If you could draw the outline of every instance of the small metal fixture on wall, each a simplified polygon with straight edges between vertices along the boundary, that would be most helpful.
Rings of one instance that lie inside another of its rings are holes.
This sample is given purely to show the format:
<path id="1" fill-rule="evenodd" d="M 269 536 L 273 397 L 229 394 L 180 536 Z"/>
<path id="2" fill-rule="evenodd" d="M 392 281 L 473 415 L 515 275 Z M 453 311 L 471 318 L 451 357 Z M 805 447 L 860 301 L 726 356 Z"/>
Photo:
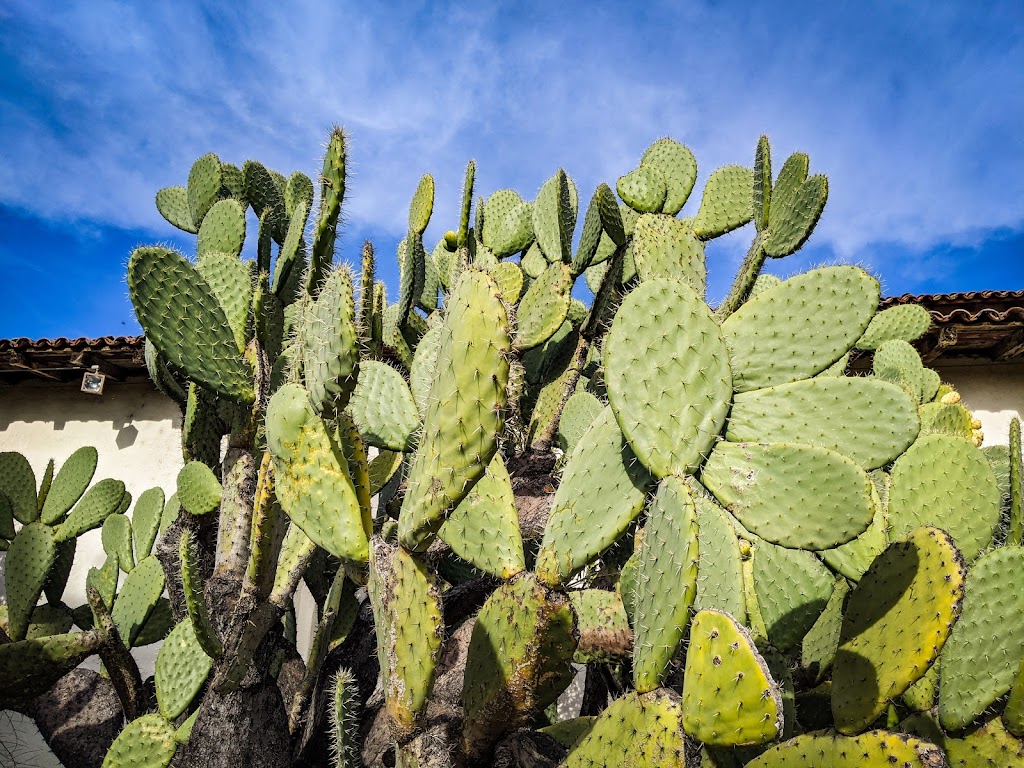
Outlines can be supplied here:
<path id="1" fill-rule="evenodd" d="M 81 391 L 89 394 L 98 395 L 102 395 L 106 378 L 105 374 L 99 372 L 99 366 L 95 365 L 89 370 L 84 372 L 81 387 Z"/>

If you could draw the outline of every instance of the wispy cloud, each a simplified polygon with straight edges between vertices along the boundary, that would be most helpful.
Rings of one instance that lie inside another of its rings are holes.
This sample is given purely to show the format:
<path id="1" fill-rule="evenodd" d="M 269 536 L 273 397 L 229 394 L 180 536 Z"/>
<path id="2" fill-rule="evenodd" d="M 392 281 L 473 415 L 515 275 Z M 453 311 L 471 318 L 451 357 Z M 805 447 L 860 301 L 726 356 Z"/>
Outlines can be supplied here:
<path id="1" fill-rule="evenodd" d="M 497 4 L 264 2 L 204 8 L 198 3 L 67 2 L 57 9 L 17 0 L 7 8 L 0 36 L 0 204 L 55 222 L 90 222 L 167 234 L 151 200 L 157 187 L 183 182 L 192 159 L 211 149 L 233 163 L 253 156 L 282 171 L 316 172 L 322 143 L 332 122 L 343 123 L 351 134 L 349 223 L 355 230 L 399 233 L 410 195 L 423 171 L 434 173 L 438 189 L 436 237 L 454 222 L 465 160 L 476 157 L 481 191 L 511 186 L 530 196 L 560 164 L 576 177 L 583 194 L 631 169 L 650 140 L 666 133 L 691 145 L 700 163 L 702 180 L 719 164 L 750 161 L 760 132 L 772 136 L 777 168 L 795 148 L 810 152 L 813 170 L 830 176 L 830 202 L 815 241 L 842 258 L 867 259 L 880 247 L 923 249 L 942 244 L 977 245 L 995 230 L 1024 228 L 1024 98 L 1024 13 L 1014 1 L 987 4 L 984 12 L 954 1 L 919 7 L 887 3 L 832 4 L 644 3 Z M 724 248 L 735 259 L 739 242 Z"/>

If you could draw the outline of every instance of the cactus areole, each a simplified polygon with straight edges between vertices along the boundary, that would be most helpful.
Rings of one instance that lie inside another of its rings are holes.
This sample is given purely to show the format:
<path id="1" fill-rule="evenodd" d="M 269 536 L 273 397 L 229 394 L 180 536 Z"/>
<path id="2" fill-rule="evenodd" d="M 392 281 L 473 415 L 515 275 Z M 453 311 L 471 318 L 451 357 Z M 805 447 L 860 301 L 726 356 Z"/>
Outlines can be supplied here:
<path id="1" fill-rule="evenodd" d="M 0 544 L 5 551 L 6 603 L 0 616 L 0 704 L 29 714 L 66 767 L 478 766 L 939 765 L 972 754 L 998 755 L 998 765 L 1022 765 L 1024 670 L 1021 649 L 1021 461 L 1018 423 L 1010 447 L 981 450 L 978 423 L 911 345 L 931 323 L 927 311 L 901 307 L 878 315 L 879 281 L 855 266 L 830 266 L 783 279 L 761 273 L 766 261 L 791 255 L 810 237 L 827 201 L 828 182 L 797 152 L 773 174 L 769 141 L 762 136 L 750 160 L 714 171 L 691 202 L 698 164 L 688 147 L 664 137 L 589 197 L 559 168 L 532 199 L 515 190 L 477 190 L 471 161 L 461 190 L 436 187 L 429 173 L 411 190 L 407 229 L 396 254 L 400 280 L 390 304 L 369 242 L 360 250 L 358 274 L 334 253 L 346 192 L 347 136 L 335 128 L 317 179 L 204 155 L 182 185 L 159 190 L 156 207 L 170 224 L 197 237 L 195 255 L 156 246 L 135 249 L 128 262 L 129 291 L 146 338 L 151 379 L 181 406 L 183 467 L 174 489 L 151 489 L 134 501 L 118 479 L 94 479 L 96 451 L 85 447 L 40 479 L 19 453 L 0 453 Z M 713 308 L 705 299 L 707 269 L 721 235 L 746 226 L 752 243 L 724 302 Z M 80 536 L 99 528 L 107 561 L 86 575 L 87 604 L 69 607 L 62 599 Z M 307 654 L 297 653 L 295 594 L 312 593 L 316 620 Z M 131 650 L 160 642 L 153 684 L 144 683 Z M 459 219 L 433 222 L 435 199 L 447 199 Z M 871 375 L 847 375 L 854 349 Z M 99 655 L 104 675 L 78 666 Z"/>

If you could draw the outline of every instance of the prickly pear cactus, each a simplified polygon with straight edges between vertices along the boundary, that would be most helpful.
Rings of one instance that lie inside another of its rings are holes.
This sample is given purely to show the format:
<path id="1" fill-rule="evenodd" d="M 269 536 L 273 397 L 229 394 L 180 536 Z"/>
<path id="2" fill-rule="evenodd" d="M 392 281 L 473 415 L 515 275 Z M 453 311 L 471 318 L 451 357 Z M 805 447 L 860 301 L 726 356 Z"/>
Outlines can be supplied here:
<path id="1" fill-rule="evenodd" d="M 878 311 L 879 281 L 856 266 L 829 266 L 782 279 L 762 272 L 765 264 L 799 250 L 827 206 L 828 182 L 797 152 L 773 174 L 770 143 L 762 136 L 749 162 L 714 170 L 696 195 L 697 160 L 687 146 L 663 137 L 580 207 L 580 189 L 561 168 L 532 197 L 513 190 L 478 190 L 472 161 L 460 192 L 423 176 L 411 199 L 391 304 L 370 243 L 354 256 L 360 271 L 334 264 L 350 154 L 339 128 L 329 136 L 314 212 L 314 182 L 300 171 L 287 177 L 251 160 L 238 168 L 209 153 L 193 164 L 185 185 L 160 190 L 156 206 L 169 223 L 197 238 L 194 258 L 162 247 L 139 247 L 128 260 L 129 291 L 147 338 L 147 362 L 157 385 L 183 407 L 183 469 L 171 499 L 149 491 L 134 504 L 116 479 L 92 483 L 96 454 L 84 448 L 38 481 L 24 457 L 0 453 L 0 540 L 8 551 L 0 676 L 5 705 L 24 705 L 91 654 L 98 654 L 127 725 L 109 744 L 106 765 L 394 766 L 598 766 L 943 764 L 975 748 L 1019 758 L 1024 682 L 1014 584 L 1020 574 L 1019 434 L 1010 455 L 980 452 L 980 424 L 912 347 L 932 320 L 919 306 Z M 720 236 L 749 225 L 751 246 L 724 301 L 712 308 L 703 295 Z M 89 604 L 70 610 L 59 601 L 79 537 L 100 527 L 108 561 L 88 573 Z M 160 639 L 153 714 L 130 648 Z M 456 219 L 432 229 L 443 210 L 458 210 Z M 310 634 L 305 664 L 295 649 Z"/>

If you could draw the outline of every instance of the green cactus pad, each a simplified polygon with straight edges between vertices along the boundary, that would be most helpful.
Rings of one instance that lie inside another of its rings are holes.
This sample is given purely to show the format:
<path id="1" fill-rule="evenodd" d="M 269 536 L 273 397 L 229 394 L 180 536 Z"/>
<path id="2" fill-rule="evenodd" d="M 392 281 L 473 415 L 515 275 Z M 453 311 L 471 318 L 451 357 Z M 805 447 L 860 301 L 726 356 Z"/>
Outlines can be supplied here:
<path id="1" fill-rule="evenodd" d="M 970 441 L 973 435 L 972 424 L 973 416 L 961 403 L 947 404 L 939 402 L 927 402 L 919 407 L 922 434 L 943 434 L 955 436 Z"/>
<path id="2" fill-rule="evenodd" d="M 409 215 L 409 230 L 422 236 L 428 225 L 433 211 L 435 185 L 433 177 L 429 174 L 424 174 L 417 186 L 410 204 Z"/>
<path id="3" fill-rule="evenodd" d="M 161 189 L 157 192 L 155 201 L 157 209 L 167 222 L 179 229 L 195 235 L 198 231 L 198 227 L 193 222 L 188 203 L 188 192 L 184 186 L 173 186 Z"/>
<path id="4" fill-rule="evenodd" d="M 54 539 L 59 543 L 81 536 L 86 531 L 99 526 L 106 518 L 117 510 L 125 494 L 125 485 L 121 480 L 105 479 L 98 482 L 87 490 L 66 520 L 59 524 L 53 532 Z"/>
<path id="5" fill-rule="evenodd" d="M 222 487 L 210 467 L 199 461 L 190 461 L 178 472 L 176 494 L 179 502 L 184 510 L 193 515 L 199 516 L 207 514 L 218 508 L 221 502 L 222 492 Z"/>
<path id="6" fill-rule="evenodd" d="M 432 385 L 436 367 L 437 357 L 439 353 L 442 329 L 439 323 L 431 326 L 421 338 L 416 348 L 409 374 L 409 388 L 412 394 L 420 419 L 425 414 L 429 399 L 430 389 Z"/>
<path id="7" fill-rule="evenodd" d="M 702 472 L 701 481 L 744 526 L 762 538 L 785 547 L 818 550 L 832 548 L 851 540 L 865 531 L 874 517 L 870 481 L 864 471 L 848 458 L 828 449 L 796 444 L 771 443 L 765 444 L 720 442 L 712 451 Z"/>
<path id="8" fill-rule="evenodd" d="M 104 552 L 109 556 L 116 556 L 121 570 L 129 574 L 135 566 L 132 544 L 132 530 L 130 518 L 121 513 L 116 513 L 107 517 L 102 526 L 101 540 Z"/>
<path id="9" fill-rule="evenodd" d="M 645 281 L 661 277 L 680 279 L 687 283 L 699 294 L 703 295 L 705 289 L 706 273 L 704 246 L 693 234 L 689 227 L 671 216 L 660 214 L 642 214 L 638 220 L 633 235 L 633 255 L 640 278 Z"/>
<path id="10" fill-rule="evenodd" d="M 527 251 L 521 260 L 520 265 L 525 275 L 532 279 L 538 278 L 548 268 L 548 263 L 538 245 L 535 242 Z"/>
<path id="11" fill-rule="evenodd" d="M 694 472 L 715 441 L 726 419 L 732 386 L 727 353 L 718 326 L 701 297 L 683 282 L 664 278 L 645 282 L 626 297 L 617 313 L 604 344 L 605 379 L 610 402 L 620 426 L 637 458 L 657 477 Z"/>
<path id="12" fill-rule="evenodd" d="M 204 218 L 198 232 L 197 250 L 201 260 L 207 254 L 217 252 L 237 258 L 241 253 L 245 237 L 245 213 L 238 201 L 228 198 L 215 203 Z"/>
<path id="13" fill-rule="evenodd" d="M 539 729 L 538 732 L 550 736 L 566 748 L 571 750 L 580 740 L 590 732 L 597 720 L 597 716 L 583 716 L 561 721 Z"/>
<path id="14" fill-rule="evenodd" d="M 200 257 L 196 267 L 197 271 L 205 280 L 222 308 L 239 352 L 244 351 L 252 331 L 251 315 L 253 300 L 253 274 L 251 270 L 251 262 L 243 262 L 234 253 L 208 252 Z"/>
<path id="15" fill-rule="evenodd" d="M 407 733 L 415 727 L 424 708 L 434 680 L 444 632 L 442 623 L 440 586 L 421 560 L 399 547 L 392 547 L 376 537 L 371 543 L 369 587 L 376 631 L 378 659 L 380 664 L 387 710 L 400 733 Z"/>
<path id="16" fill-rule="evenodd" d="M 11 543 L 4 560 L 4 575 L 7 593 L 9 632 L 10 638 L 15 642 L 25 639 L 32 612 L 40 596 L 56 557 L 57 545 L 51 528 L 40 522 L 33 522 L 22 527 Z"/>
<path id="17" fill-rule="evenodd" d="M 41 511 L 41 522 L 50 525 L 58 524 L 69 510 L 79 501 L 94 476 L 98 459 L 98 453 L 94 447 L 84 446 L 71 454 L 58 471 L 52 482 Z"/>
<path id="18" fill-rule="evenodd" d="M 776 738 L 783 727 L 783 704 L 778 684 L 773 680 L 766 663 L 755 647 L 749 633 L 729 615 L 715 610 L 705 610 L 698 613 L 691 622 L 689 646 L 687 651 L 682 698 L 682 726 L 685 732 L 711 746 L 737 746 L 763 744 Z"/>
<path id="19" fill-rule="evenodd" d="M 8 541 L 14 538 L 15 534 L 15 529 L 13 511 L 13 506 L 9 498 L 0 491 L 0 540 Z"/>
<path id="20" fill-rule="evenodd" d="M 233 400 L 251 402 L 254 398 L 252 374 L 239 349 L 229 320 L 210 285 L 190 263 L 172 250 L 158 247 L 137 248 L 131 256 L 128 269 L 129 292 L 139 320 L 147 337 L 169 361 L 186 372 L 193 379 Z"/>
<path id="21" fill-rule="evenodd" d="M 931 314 L 922 306 L 915 304 L 907 304 L 891 307 L 879 313 L 873 318 L 862 336 L 857 342 L 856 347 L 865 350 L 875 350 L 886 341 L 897 340 L 912 342 L 926 333 L 932 322 Z"/>
<path id="22" fill-rule="evenodd" d="M 368 555 L 367 532 L 364 528 L 361 509 L 348 468 L 348 463 L 338 445 L 331 437 L 324 422 L 314 413 L 303 387 L 288 383 L 271 398 L 266 415 L 267 446 L 273 458 L 276 481 L 276 494 L 282 508 L 296 525 L 320 546 L 335 556 L 358 563 L 366 563 Z"/>
<path id="23" fill-rule="evenodd" d="M 566 400 L 559 423 L 558 431 L 559 445 L 563 452 L 567 454 L 572 452 L 582 436 L 603 410 L 603 405 L 594 395 L 585 391 L 577 391 Z"/>
<path id="24" fill-rule="evenodd" d="M 620 595 L 616 592 L 598 589 L 585 589 L 568 592 L 575 618 L 579 642 L 573 658 L 575 663 L 604 662 L 614 662 L 623 660 L 622 653 L 632 648 L 633 633 Z"/>
<path id="25" fill-rule="evenodd" d="M 12 506 L 14 518 L 25 525 L 39 518 L 35 477 L 30 464 L 22 454 L 15 452 L 1 452 L 0 457 L 0 493 L 8 498 Z"/>
<path id="26" fill-rule="evenodd" d="M 576 222 L 578 200 L 575 186 L 561 168 L 557 173 L 545 182 L 538 194 L 533 206 L 533 228 L 539 249 L 550 263 L 562 261 L 568 264 L 571 260 L 571 241 Z"/>
<path id="27" fill-rule="evenodd" d="M 638 565 L 634 589 L 633 608 L 634 641 L 633 668 L 634 685 L 639 692 L 646 693 L 661 686 L 685 632 L 696 591 L 698 559 L 698 532 L 693 499 L 681 478 L 669 476 L 660 481 L 657 493 L 648 512 L 642 545 L 637 549 Z M 671 588 L 667 588 L 665 578 L 672 578 Z"/>
<path id="28" fill-rule="evenodd" d="M 666 688 L 646 694 L 630 692 L 616 700 L 597 718 L 587 734 L 578 741 L 561 764 L 563 768 L 614 768 L 620 766 L 635 768 L 675 768 L 684 765 L 685 740 L 680 724 L 682 714 L 678 695 Z"/>
<path id="29" fill-rule="evenodd" d="M 156 556 L 152 555 L 141 560 L 125 579 L 115 599 L 111 614 L 123 642 L 129 648 L 134 645 L 144 624 L 154 609 L 163 590 L 165 581 L 164 572 L 160 563 Z"/>
<path id="30" fill-rule="evenodd" d="M 778 285 L 782 282 L 781 278 L 768 273 L 761 273 L 756 279 L 747 300 L 754 298 L 765 291 Z"/>
<path id="31" fill-rule="evenodd" d="M 247 205 L 245 194 L 244 175 L 241 169 L 234 165 L 229 163 L 221 163 L 222 179 L 222 183 L 221 196 L 229 196 L 234 198 L 244 205 Z"/>
<path id="32" fill-rule="evenodd" d="M 394 451 L 382 450 L 368 463 L 367 470 L 371 497 L 375 495 L 385 487 L 402 465 L 404 454 Z"/>
<path id="33" fill-rule="evenodd" d="M 37 638 L 0 644 L 0 707 L 7 709 L 26 705 L 36 696 L 45 692 L 62 677 L 91 655 L 97 652 L 104 641 L 103 635 L 98 631 L 53 635 Z"/>
<path id="34" fill-rule="evenodd" d="M 485 208 L 483 230 L 481 234 L 483 242 L 499 258 L 504 258 L 524 250 L 529 247 L 534 238 L 533 225 L 533 208 L 531 204 L 523 201 L 516 191 L 507 189 L 495 192 L 488 198 Z"/>
<path id="35" fill-rule="evenodd" d="M 596 264 L 609 258 L 616 248 L 625 244 L 627 235 L 624 228 L 622 215 L 615 195 L 607 184 L 603 183 L 598 186 L 594 196 L 598 204 L 598 210 L 604 234 L 592 262 Z"/>
<path id="36" fill-rule="evenodd" d="M 727 513 L 705 493 L 693 493 L 698 529 L 698 574 L 694 611 L 712 608 L 728 613 L 744 623 L 746 619 L 746 613 L 743 587 L 742 562 L 739 543 Z"/>
<path id="37" fill-rule="evenodd" d="M 129 723 L 121 732 L 110 747 L 105 757 L 101 768 L 166 768 L 174 757 L 177 747 L 174 726 L 160 714 L 147 714 Z"/>
<path id="38" fill-rule="evenodd" d="M 311 403 L 317 412 L 331 417 L 345 408 L 356 384 L 359 371 L 358 337 L 355 322 L 355 307 L 351 274 L 346 268 L 331 272 L 322 285 L 316 302 L 306 314 L 302 333 L 302 354 L 304 379 Z"/>
<path id="39" fill-rule="evenodd" d="M 825 678 L 834 661 L 839 645 L 844 611 L 850 591 L 850 587 L 845 579 L 840 578 L 835 580 L 834 588 L 823 611 L 803 637 L 801 644 L 801 664 L 812 675 L 815 682 L 819 682 Z"/>
<path id="40" fill-rule="evenodd" d="M 796 178 L 787 174 L 790 163 L 788 159 L 780 173 L 773 191 L 769 211 L 767 235 L 763 248 L 770 257 L 781 258 L 792 254 L 806 242 L 821 216 L 828 197 L 828 179 L 821 174 L 806 178 L 806 168 L 798 186 L 791 187 L 790 182 L 795 182 Z"/>
<path id="41" fill-rule="evenodd" d="M 938 391 L 941 385 L 941 378 L 938 372 L 929 368 L 925 368 L 922 373 L 922 402 L 926 403 L 935 399 Z"/>
<path id="42" fill-rule="evenodd" d="M 810 552 L 776 546 L 765 541 L 759 541 L 754 544 L 752 554 L 754 587 L 761 616 L 765 624 L 769 641 L 780 651 L 787 651 L 797 646 L 819 617 L 833 591 L 835 579 L 826 567 Z"/>
<path id="43" fill-rule="evenodd" d="M 268 170 L 258 162 L 246 161 L 243 165 L 245 195 L 256 215 L 262 219 L 266 213 L 268 217 L 267 221 L 274 240 L 279 243 L 283 241 L 288 225 L 288 215 L 286 210 L 282 192 Z"/>
<path id="44" fill-rule="evenodd" d="M 529 574 L 523 574 L 512 582 L 504 584 L 491 594 L 477 616 L 468 651 L 462 697 L 465 715 L 463 731 L 463 744 L 470 757 L 478 757 L 486 751 L 502 733 L 525 724 L 556 699 L 571 681 L 574 673 L 571 662 L 576 646 L 573 615 L 566 595 L 547 591 Z"/>
<path id="45" fill-rule="evenodd" d="M 149 555 L 155 542 L 165 501 L 164 493 L 162 489 L 155 487 L 143 492 L 136 502 L 132 515 L 131 523 L 135 555 L 140 559 Z"/>
<path id="46" fill-rule="evenodd" d="M 60 602 L 67 585 L 73 565 L 77 547 L 77 539 L 73 539 L 57 544 L 55 561 L 51 568 L 44 587 L 44 592 L 49 603 L 55 606 Z"/>
<path id="47" fill-rule="evenodd" d="M 596 191 L 587 207 L 578 247 L 571 264 L 571 274 L 574 279 L 584 272 L 591 265 L 600 245 L 603 233 L 600 210 L 600 192 Z"/>
<path id="48" fill-rule="evenodd" d="M 420 422 L 416 404 L 409 386 L 399 372 L 383 362 L 369 360 L 363 362 L 360 367 L 359 379 L 350 399 L 348 409 L 366 443 L 379 449 L 403 452 L 411 450 L 416 432 L 419 428 Z"/>
<path id="49" fill-rule="evenodd" d="M 817 374 L 832 365 L 850 349 L 866 328 L 878 305 L 880 291 L 878 282 L 858 267 L 841 266 L 821 268 L 791 278 L 749 300 L 722 323 L 722 332 L 730 351 L 734 388 L 741 392 L 793 382 Z M 829 323 L 820 322 L 823 316 L 829 316 Z"/>
<path id="50" fill-rule="evenodd" d="M 159 642 L 165 639 L 175 625 L 175 621 L 169 600 L 161 596 L 140 631 L 135 642 L 135 647 L 141 647 Z"/>
<path id="51" fill-rule="evenodd" d="M 616 189 L 619 195 L 625 203 L 635 210 L 642 213 L 649 213 L 660 212 L 665 204 L 668 190 L 667 180 L 662 171 L 653 165 L 642 165 L 617 180 Z"/>
<path id="52" fill-rule="evenodd" d="M 190 620 L 186 618 L 176 626 L 165 639 L 157 656 L 155 667 L 155 690 L 160 713 L 169 720 L 174 720 L 188 708 L 204 684 L 212 668 L 213 661 L 203 650 L 197 639 Z"/>
<path id="53" fill-rule="evenodd" d="M 210 153 L 197 159 L 191 168 L 188 179 L 187 190 L 188 203 L 191 220 L 195 225 L 200 227 L 207 213 L 218 200 L 222 184 L 222 171 L 221 162 L 215 154 Z"/>
<path id="54" fill-rule="evenodd" d="M 655 141 L 644 153 L 640 161 L 641 167 L 646 166 L 657 168 L 665 178 L 667 190 L 661 212 L 674 217 L 682 208 L 692 191 L 697 175 L 697 164 L 692 152 L 685 146 L 668 138 L 662 138 Z"/>
<path id="55" fill-rule="evenodd" d="M 117 587 L 119 570 L 116 556 L 109 556 L 101 568 L 90 568 L 86 581 L 87 588 L 93 588 L 97 590 L 103 603 L 108 609 L 112 608 Z"/>
<path id="56" fill-rule="evenodd" d="M 168 497 L 160 518 L 160 526 L 158 534 L 162 534 L 168 527 L 176 521 L 181 511 L 181 507 L 175 492 L 169 497 Z"/>
<path id="57" fill-rule="evenodd" d="M 397 256 L 400 270 L 399 299 L 396 305 L 397 323 L 400 327 L 406 322 L 413 307 L 417 305 L 422 294 L 426 277 L 426 255 L 422 241 L 418 235 L 412 233 L 399 243 Z"/>
<path id="58" fill-rule="evenodd" d="M 517 304 L 523 294 L 524 284 L 524 274 L 520 266 L 513 262 L 501 262 L 490 271 L 496 282 L 503 301 L 509 305 Z"/>
<path id="59" fill-rule="evenodd" d="M 968 571 L 963 610 L 942 652 L 942 666 L 939 699 L 939 715 L 942 726 L 947 730 L 958 730 L 970 724 L 1011 689 L 1024 657 L 1024 645 L 1020 640 L 1020 629 L 1024 624 L 1024 547 L 1009 546 L 994 550 L 978 558 Z"/>
<path id="60" fill-rule="evenodd" d="M 570 457 L 555 496 L 536 565 L 537 578 L 543 583 L 553 587 L 562 584 L 618 539 L 642 509 L 646 492 L 653 480 L 636 458 L 623 437 L 610 407 L 606 407 L 581 439 Z"/>
<path id="61" fill-rule="evenodd" d="M 962 604 L 966 568 L 952 540 L 946 533 L 934 528 L 919 528 L 893 542 L 872 564 L 851 594 L 843 622 L 839 648 L 834 662 L 832 710 L 836 727 L 841 733 L 852 734 L 862 731 L 884 712 L 889 702 L 897 698 L 926 673 L 946 642 Z"/>
<path id="62" fill-rule="evenodd" d="M 871 563 L 889 545 L 887 504 L 882 499 L 878 491 L 878 485 L 874 483 L 873 496 L 875 511 L 872 522 L 866 531 L 851 541 L 833 549 L 824 550 L 818 553 L 825 563 L 835 571 L 854 582 L 858 582 Z M 881 473 L 887 483 L 888 477 Z M 888 493 L 886 485 L 886 498 Z"/>
<path id="63" fill-rule="evenodd" d="M 467 268 L 447 301 L 444 330 L 421 438 L 408 477 L 408 488 L 399 520 L 399 537 L 403 545 L 415 551 L 427 548 L 449 512 L 457 506 L 483 474 L 497 448 L 497 436 L 502 428 L 511 348 L 508 320 L 494 281 L 484 272 Z"/>
<path id="64" fill-rule="evenodd" d="M 751 221 L 753 214 L 752 194 L 753 182 L 753 170 L 736 164 L 716 169 L 708 179 L 698 213 L 693 222 L 692 228 L 697 237 L 703 240 L 709 240 L 731 231 Z"/>
<path id="65" fill-rule="evenodd" d="M 547 268 L 537 279 L 533 281 L 523 297 L 517 309 L 517 332 L 515 338 L 515 345 L 518 349 L 527 350 L 544 343 L 559 329 L 566 318 L 571 297 L 572 280 L 569 265 L 557 263 Z"/>
<path id="66" fill-rule="evenodd" d="M 811 379 L 743 393 L 736 396 L 730 415 L 726 439 L 733 442 L 785 442 L 819 446 L 844 454 L 866 469 L 872 469 L 888 463 L 904 452 L 918 435 L 919 425 L 916 404 L 896 385 L 872 379 L 843 377 Z"/>
<path id="67" fill-rule="evenodd" d="M 935 705 L 939 684 L 940 660 L 936 660 L 928 670 L 925 675 L 913 684 L 903 695 L 901 700 L 906 707 L 915 712 L 924 712 L 932 709 Z"/>
<path id="68" fill-rule="evenodd" d="M 817 733 L 803 734 L 771 748 L 752 761 L 746 764 L 746 768 L 805 768 L 812 766 L 823 768 L 865 768 L 869 766 L 899 766 L 903 768 L 940 768 L 945 765 L 941 751 L 932 744 L 899 734 L 882 731 L 871 731 L 855 736 L 843 736 L 831 733 Z"/>
<path id="69" fill-rule="evenodd" d="M 755 159 L 753 169 L 753 186 L 752 193 L 753 215 L 756 229 L 759 233 L 767 228 L 769 219 L 769 209 L 772 191 L 772 178 L 770 144 L 767 136 L 762 135 L 759 139 L 755 152 Z"/>
<path id="70" fill-rule="evenodd" d="M 511 480 L 500 454 L 496 453 L 483 476 L 441 527 L 438 535 L 460 557 L 482 571 L 507 580 L 525 569 L 525 559 Z"/>
<path id="71" fill-rule="evenodd" d="M 961 438 L 944 435 L 933 434 L 920 437 L 893 466 L 888 509 L 890 533 L 894 537 L 921 525 L 932 525 L 949 532 L 965 560 L 971 563 L 990 543 L 999 520 L 1000 498 L 995 476 L 980 450 Z M 963 510 L 971 510 L 971 514 L 965 515 Z"/>

